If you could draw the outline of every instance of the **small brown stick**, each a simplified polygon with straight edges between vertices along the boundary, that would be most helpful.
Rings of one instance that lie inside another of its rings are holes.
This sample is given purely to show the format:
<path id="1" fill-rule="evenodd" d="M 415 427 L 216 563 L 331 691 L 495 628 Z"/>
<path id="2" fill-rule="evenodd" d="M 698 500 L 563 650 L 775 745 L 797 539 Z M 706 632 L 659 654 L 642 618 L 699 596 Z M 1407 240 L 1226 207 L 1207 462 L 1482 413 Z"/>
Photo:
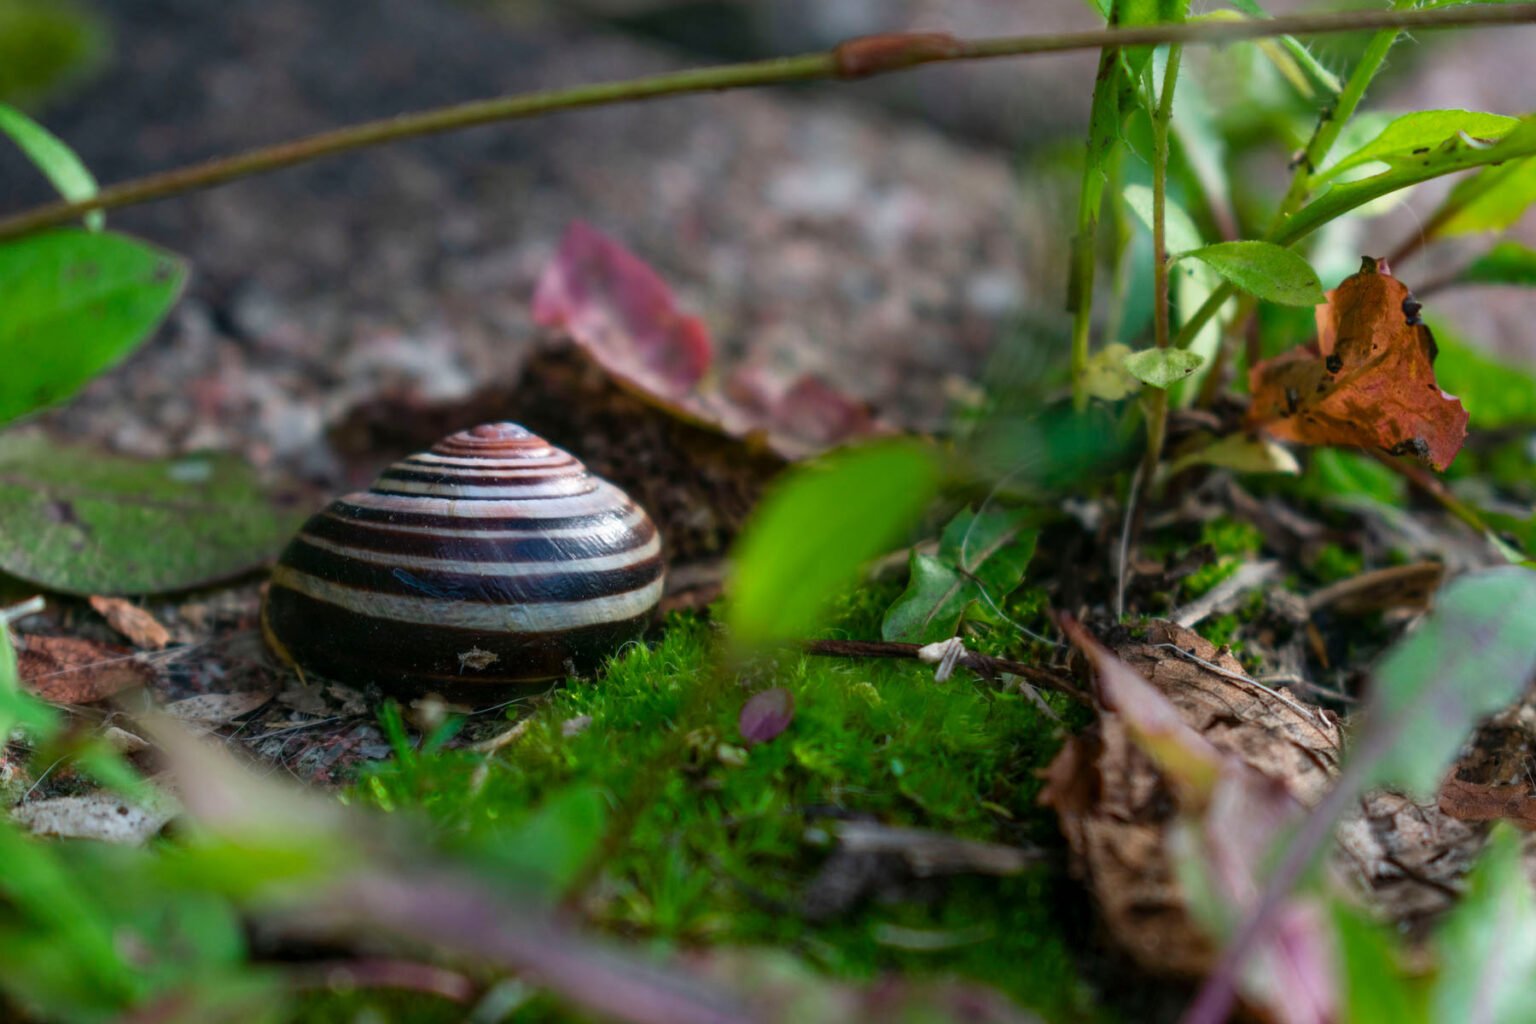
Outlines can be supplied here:
<path id="1" fill-rule="evenodd" d="M 1014 660 L 999 658 L 967 650 L 956 663 L 988 679 L 996 679 L 1005 673 L 1019 676 L 1036 687 L 1065 695 L 1085 705 L 1091 705 L 1092 701 L 1084 692 L 1054 672 Z M 919 660 L 919 652 L 924 645 L 910 643 L 874 641 L 816 640 L 807 642 L 803 648 L 807 653 L 818 656 L 868 658 L 886 658 Z"/>
<path id="2" fill-rule="evenodd" d="M 1485 521 L 1477 510 L 1452 493 L 1440 479 L 1424 469 L 1401 458 L 1374 449 L 1369 452 L 1377 461 L 1406 479 L 1409 483 L 1437 501 L 1452 515 L 1473 529 L 1487 536 L 1497 537 L 1497 532 Z"/>

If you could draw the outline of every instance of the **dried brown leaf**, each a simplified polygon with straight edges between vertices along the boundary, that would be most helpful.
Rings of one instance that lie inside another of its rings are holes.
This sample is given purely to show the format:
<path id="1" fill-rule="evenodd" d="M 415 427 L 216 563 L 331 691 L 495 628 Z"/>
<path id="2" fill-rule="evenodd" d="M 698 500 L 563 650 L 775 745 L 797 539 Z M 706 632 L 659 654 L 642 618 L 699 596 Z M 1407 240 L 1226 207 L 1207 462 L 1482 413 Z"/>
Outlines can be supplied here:
<path id="1" fill-rule="evenodd" d="M 131 649 L 76 637 L 26 635 L 19 639 L 17 654 L 19 675 L 26 689 L 46 700 L 66 704 L 87 704 L 103 700 L 128 689 L 147 686 L 155 680 L 156 673 L 151 665 L 139 659 Z"/>
<path id="2" fill-rule="evenodd" d="M 91 606 L 106 619 L 109 625 L 138 648 L 148 650 L 161 650 L 169 644 L 171 638 L 167 629 L 147 610 L 123 598 L 94 595 L 89 598 Z"/>

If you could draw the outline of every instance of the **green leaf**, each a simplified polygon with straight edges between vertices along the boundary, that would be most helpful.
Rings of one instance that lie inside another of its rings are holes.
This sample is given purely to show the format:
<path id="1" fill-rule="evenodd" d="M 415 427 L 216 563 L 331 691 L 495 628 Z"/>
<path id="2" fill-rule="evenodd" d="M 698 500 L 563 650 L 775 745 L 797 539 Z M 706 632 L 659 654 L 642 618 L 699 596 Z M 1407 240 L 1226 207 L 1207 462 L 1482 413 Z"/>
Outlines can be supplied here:
<path id="1" fill-rule="evenodd" d="M 1307 306 L 1320 304 L 1326 301 L 1319 279 L 1309 263 L 1297 253 L 1268 242 L 1250 240 L 1218 243 L 1185 253 L 1184 257 L 1199 260 L 1237 287 L 1264 300 L 1284 305 Z"/>
<path id="2" fill-rule="evenodd" d="M 175 256 L 120 235 L 71 229 L 40 234 L 0 245 L 0 352 L 4 352 L 6 372 L 0 376 L 0 424 L 69 397 L 97 373 L 119 361 L 149 336 L 177 299 L 186 276 L 186 265 Z"/>
<path id="3" fill-rule="evenodd" d="M 1536 251 L 1516 242 L 1501 242 L 1470 264 L 1459 276 L 1460 281 L 1482 284 L 1536 286 Z"/>
<path id="4" fill-rule="evenodd" d="M 1425 1001 L 1420 992 L 1412 986 L 1399 960 L 1400 955 L 1391 932 L 1339 900 L 1334 907 L 1335 934 L 1342 973 L 1341 984 L 1345 1012 L 1340 1017 L 1354 1024 L 1429 1024 Z"/>
<path id="5" fill-rule="evenodd" d="M 978 514 L 966 509 L 954 517 L 944 530 L 937 555 L 913 553 L 910 564 L 912 576 L 907 589 L 888 611 L 881 628 L 884 639 L 927 644 L 957 635 L 961 621 L 979 600 L 989 612 L 1020 584 L 1035 550 L 1039 530 L 1032 527 L 1033 515 L 1028 509 L 988 509 Z"/>
<path id="6" fill-rule="evenodd" d="M 1084 391 L 1091 397 L 1110 402 L 1120 401 L 1140 389 L 1140 384 L 1124 367 L 1125 358 L 1133 352 L 1128 345 L 1117 342 L 1106 346 L 1093 355 L 1086 366 L 1083 383 Z"/>
<path id="7" fill-rule="evenodd" d="M 1190 215 L 1176 202 L 1165 198 L 1165 242 L 1169 254 L 1177 254 L 1200 248 L 1202 241 L 1199 231 Z M 1153 193 L 1150 187 L 1137 184 L 1126 186 L 1123 195 L 1128 205 L 1150 232 L 1153 224 Z"/>
<path id="8" fill-rule="evenodd" d="M 1491 429 L 1511 426 L 1536 424 L 1536 367 L 1519 365 L 1498 358 L 1462 339 L 1446 323 L 1428 320 L 1438 346 L 1434 375 L 1443 390 L 1460 398 L 1468 412 L 1470 425 L 1476 429 Z"/>
<path id="9" fill-rule="evenodd" d="M 136 594 L 177 590 L 225 578 L 250 569 L 270 558 L 298 525 L 301 515 L 291 508 L 281 508 L 260 486 L 252 468 L 231 455 L 201 454 L 161 460 L 137 460 L 82 447 L 60 445 L 35 434 L 0 436 L 0 569 L 52 590 L 81 594 Z"/>
<path id="10" fill-rule="evenodd" d="M 1536 975 L 1536 903 L 1523 867 L 1520 838 L 1509 825 L 1495 827 L 1481 860 L 1468 877 L 1464 894 L 1434 936 L 1440 960 L 1432 995 L 1433 1019 L 1437 1021 L 1464 1021 L 1508 1022 L 1536 1020 L 1536 988 L 1531 982 Z"/>
<path id="11" fill-rule="evenodd" d="M 1166 349 L 1152 348 L 1131 353 L 1125 357 L 1124 364 L 1126 369 L 1133 377 L 1154 388 L 1165 389 L 1193 374 L 1206 361 L 1198 353 L 1181 349 Z"/>
<path id="12" fill-rule="evenodd" d="M 1355 757 L 1365 757 L 1363 786 L 1395 788 L 1430 799 L 1469 732 L 1479 719 L 1512 703 L 1522 693 L 1536 668 L 1536 572 L 1517 565 L 1466 574 L 1442 589 L 1425 621 L 1393 647 L 1373 671 L 1374 691 Z"/>
<path id="13" fill-rule="evenodd" d="M 74 201 L 91 198 L 97 194 L 97 181 L 72 149 L 42 126 L 12 106 L 0 102 L 0 131 L 10 136 L 15 143 L 44 174 L 64 199 Z M 97 210 L 85 214 L 85 223 L 91 230 L 98 231 L 106 225 L 103 211 Z"/>
<path id="14" fill-rule="evenodd" d="M 848 449 L 789 471 L 763 500 L 736 543 L 726 621 L 737 643 L 749 647 L 802 636 L 814 628 L 827 601 L 854 582 L 864 563 L 895 546 L 910 529 L 937 488 L 940 472 L 929 450 L 910 442 L 889 442 Z"/>
<path id="15" fill-rule="evenodd" d="M 1302 68 L 1319 84 L 1336 96 L 1344 88 L 1336 75 L 1319 62 L 1305 46 L 1292 35 L 1284 35 L 1279 40 L 1297 64 Z M 1269 15 L 1260 5 L 1252 0 L 1228 0 L 1233 7 L 1252 18 L 1268 19 Z"/>
<path id="16" fill-rule="evenodd" d="M 1443 145 L 1456 142 L 1465 136 L 1487 142 L 1502 138 L 1519 123 L 1518 119 L 1508 116 L 1461 110 L 1427 110 L 1405 114 L 1392 121 L 1376 138 L 1333 164 L 1318 176 L 1320 181 L 1353 167 L 1375 162 L 1397 165 L 1428 155 Z"/>
<path id="17" fill-rule="evenodd" d="M 108 53 L 107 38 L 99 19 L 90 15 L 83 5 L 62 0 L 0 0 L 0 101 L 27 106 L 46 97 L 71 81 L 78 79 Z"/>
<path id="18" fill-rule="evenodd" d="M 1431 221 L 1436 223 L 1433 232 L 1435 237 L 1460 235 L 1484 231 L 1502 231 L 1514 225 L 1536 201 L 1536 159 L 1526 158 L 1487 168 L 1457 184 L 1442 203 L 1440 209 L 1453 211 L 1441 221 L 1439 211 L 1431 215 Z"/>

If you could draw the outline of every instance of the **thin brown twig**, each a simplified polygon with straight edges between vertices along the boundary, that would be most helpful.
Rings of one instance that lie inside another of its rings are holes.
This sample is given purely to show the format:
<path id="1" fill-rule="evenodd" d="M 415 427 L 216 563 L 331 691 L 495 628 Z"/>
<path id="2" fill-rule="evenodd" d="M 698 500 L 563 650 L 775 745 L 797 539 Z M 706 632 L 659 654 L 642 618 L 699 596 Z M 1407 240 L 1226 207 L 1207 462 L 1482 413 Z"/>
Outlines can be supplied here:
<path id="1" fill-rule="evenodd" d="M 1088 695 L 1057 673 L 1037 666 L 1009 659 L 999 658 L 968 650 L 956 663 L 986 678 L 995 679 L 1006 673 L 1019 676 L 1035 687 L 1063 694 L 1084 704 L 1092 704 Z M 815 656 L 905 659 L 918 660 L 923 645 L 901 642 L 834 640 L 807 641 L 802 647 L 806 652 Z"/>
<path id="2" fill-rule="evenodd" d="M 1225 22 L 1191 22 L 1027 36 L 963 40 L 939 33 L 895 33 L 850 40 L 829 51 L 737 64 L 684 70 L 619 81 L 491 98 L 352 125 L 119 183 L 83 200 L 43 204 L 0 220 L 0 240 L 77 220 L 88 211 L 120 208 L 187 193 L 335 155 L 395 141 L 558 112 L 690 94 L 795 82 L 860 78 L 941 62 L 988 59 L 1140 45 L 1183 44 L 1211 45 L 1290 34 L 1307 35 L 1378 29 L 1426 30 L 1457 27 L 1536 23 L 1536 2 L 1497 6 L 1448 7 L 1424 10 L 1363 10 Z"/>

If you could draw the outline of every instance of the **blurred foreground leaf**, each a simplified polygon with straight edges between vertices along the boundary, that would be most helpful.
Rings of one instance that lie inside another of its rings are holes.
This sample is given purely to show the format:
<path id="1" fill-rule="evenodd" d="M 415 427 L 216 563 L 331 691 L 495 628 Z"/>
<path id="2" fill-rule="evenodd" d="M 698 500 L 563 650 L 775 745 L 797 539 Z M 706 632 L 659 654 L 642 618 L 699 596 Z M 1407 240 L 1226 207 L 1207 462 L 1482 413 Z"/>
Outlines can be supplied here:
<path id="1" fill-rule="evenodd" d="M 0 0 L 0 101 L 27 105 L 46 97 L 86 71 L 106 49 L 105 34 L 100 23 L 78 4 L 67 0 Z"/>
<path id="2" fill-rule="evenodd" d="M 1536 286 L 1536 251 L 1516 242 L 1506 241 L 1498 244 L 1471 263 L 1459 276 L 1458 280 L 1469 283 L 1499 285 L 1504 284 L 1530 286 Z"/>
<path id="3" fill-rule="evenodd" d="M 0 245 L 0 351 L 6 352 L 6 372 L 0 378 L 0 424 L 65 399 L 101 371 L 117 363 L 146 338 L 174 304 L 186 277 L 186 265 L 177 257 L 122 235 L 71 229 L 43 233 Z"/>
<path id="4" fill-rule="evenodd" d="M 1522 864 L 1521 843 L 1514 829 L 1506 825 L 1495 828 L 1481 860 L 1469 876 L 1465 892 L 1435 936 L 1441 960 L 1433 992 L 1433 1021 L 1510 1022 L 1536 1020 L 1536 988 L 1530 983 L 1536 975 L 1536 902 Z"/>
<path id="5" fill-rule="evenodd" d="M 40 124 L 8 104 L 0 103 L 0 132 L 7 134 L 49 180 L 65 200 L 76 201 L 91 198 L 97 193 L 97 181 L 74 151 Z M 90 230 L 99 231 L 105 226 L 104 211 L 96 210 L 85 215 L 85 221 Z"/>
<path id="6" fill-rule="evenodd" d="M 110 455 L 91 448 L 59 445 L 41 436 L 3 436 L 0 445 L 0 570 L 54 590 L 80 594 L 135 594 L 177 590 L 236 575 L 270 558 L 303 517 L 291 507 L 281 507 L 260 485 L 249 465 L 227 454 L 201 454 L 161 460 L 140 460 Z"/>
<path id="7" fill-rule="evenodd" d="M 787 473 L 761 504 L 735 546 L 727 623 L 737 643 L 749 647 L 804 635 L 813 628 L 826 601 L 854 582 L 864 563 L 898 545 L 938 487 L 938 468 L 931 453 L 914 443 L 888 442 L 844 450 Z"/>

